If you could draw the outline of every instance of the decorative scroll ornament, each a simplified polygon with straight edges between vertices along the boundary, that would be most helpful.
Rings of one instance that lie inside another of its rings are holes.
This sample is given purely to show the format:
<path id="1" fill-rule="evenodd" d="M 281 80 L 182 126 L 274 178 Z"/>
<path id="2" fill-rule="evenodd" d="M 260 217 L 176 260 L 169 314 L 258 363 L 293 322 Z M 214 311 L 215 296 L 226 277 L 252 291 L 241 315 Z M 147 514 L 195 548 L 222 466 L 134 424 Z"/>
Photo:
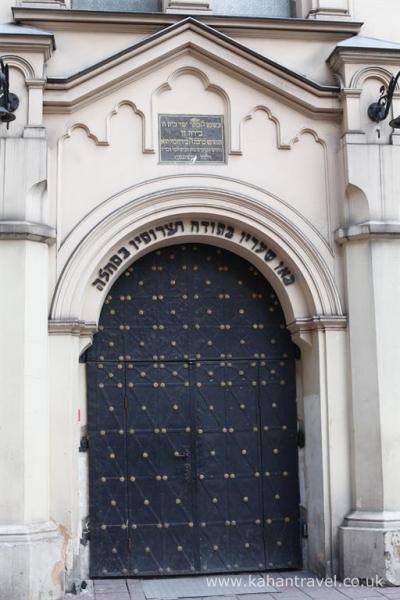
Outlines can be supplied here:
<path id="1" fill-rule="evenodd" d="M 368 115 L 371 120 L 378 123 L 385 120 L 389 113 L 392 103 L 394 94 L 400 75 L 400 71 L 396 76 L 391 78 L 388 88 L 383 85 L 380 89 L 380 97 L 377 102 L 370 105 L 368 109 Z M 400 115 L 398 117 L 390 121 L 389 125 L 395 129 L 400 129 Z"/>

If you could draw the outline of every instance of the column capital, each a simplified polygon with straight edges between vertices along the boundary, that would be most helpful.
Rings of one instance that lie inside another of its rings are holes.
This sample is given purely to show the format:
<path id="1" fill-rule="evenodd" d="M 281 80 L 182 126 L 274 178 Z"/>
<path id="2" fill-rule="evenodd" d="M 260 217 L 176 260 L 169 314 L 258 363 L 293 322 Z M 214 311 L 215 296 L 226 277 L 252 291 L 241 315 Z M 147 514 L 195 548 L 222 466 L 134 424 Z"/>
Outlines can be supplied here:
<path id="1" fill-rule="evenodd" d="M 50 245 L 55 242 L 56 234 L 56 230 L 48 225 L 24 221 L 0 221 L 0 240 L 24 240 L 35 241 L 49 244 Z"/>
<path id="2" fill-rule="evenodd" d="M 317 316 L 300 318 L 288 324 L 287 327 L 292 334 L 301 332 L 302 333 L 319 330 L 319 331 L 334 330 L 347 330 L 347 315 L 315 315 Z"/>
<path id="3" fill-rule="evenodd" d="M 400 239 L 400 221 L 367 221 L 362 223 L 351 225 L 341 226 L 336 232 L 336 242 L 341 245 L 351 242 L 378 239 Z"/>
<path id="4" fill-rule="evenodd" d="M 70 335 L 80 337 L 92 337 L 98 330 L 97 323 L 82 321 L 77 319 L 75 320 L 49 320 L 48 326 L 50 335 Z"/>

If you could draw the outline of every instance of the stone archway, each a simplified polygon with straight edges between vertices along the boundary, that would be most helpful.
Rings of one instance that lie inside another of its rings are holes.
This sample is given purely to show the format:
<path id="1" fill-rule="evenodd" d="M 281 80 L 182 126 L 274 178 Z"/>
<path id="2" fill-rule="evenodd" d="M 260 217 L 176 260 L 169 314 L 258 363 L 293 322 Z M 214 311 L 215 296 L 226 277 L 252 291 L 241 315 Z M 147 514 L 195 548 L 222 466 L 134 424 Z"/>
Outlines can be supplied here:
<path id="1" fill-rule="evenodd" d="M 129 190 L 111 199 L 83 221 L 70 235 L 60 250 L 63 266 L 53 300 L 50 325 L 54 376 L 51 394 L 59 400 L 53 408 L 53 418 L 64 423 L 65 429 L 53 447 L 54 465 L 64 461 L 68 476 L 55 486 L 53 516 L 70 531 L 73 539 L 79 539 L 82 520 L 88 512 L 87 499 L 79 481 L 79 465 L 74 457 L 74 444 L 79 444 L 78 436 L 84 432 L 86 398 L 83 365 L 78 366 L 79 356 L 92 342 L 92 333 L 96 329 L 102 306 L 110 288 L 122 272 L 143 256 L 154 250 L 178 243 L 207 243 L 229 250 L 253 264 L 272 286 L 283 309 L 286 323 L 303 354 L 297 370 L 300 418 L 305 423 L 306 443 L 303 462 L 305 515 L 310 523 L 305 564 L 321 573 L 337 572 L 338 552 L 338 528 L 350 507 L 350 468 L 348 430 L 347 334 L 338 292 L 329 268 L 329 249 L 305 221 L 299 229 L 299 216 L 282 215 L 269 203 L 253 199 L 235 190 L 179 188 L 171 182 L 173 190 L 153 191 L 132 200 Z M 76 506 L 71 517 L 62 491 L 66 483 L 82 497 L 80 513 Z M 78 427 L 70 420 L 75 411 L 80 411 L 81 423 Z M 81 480 L 86 477 L 86 467 L 82 466 Z M 71 547 L 71 557 L 78 552 Z"/>

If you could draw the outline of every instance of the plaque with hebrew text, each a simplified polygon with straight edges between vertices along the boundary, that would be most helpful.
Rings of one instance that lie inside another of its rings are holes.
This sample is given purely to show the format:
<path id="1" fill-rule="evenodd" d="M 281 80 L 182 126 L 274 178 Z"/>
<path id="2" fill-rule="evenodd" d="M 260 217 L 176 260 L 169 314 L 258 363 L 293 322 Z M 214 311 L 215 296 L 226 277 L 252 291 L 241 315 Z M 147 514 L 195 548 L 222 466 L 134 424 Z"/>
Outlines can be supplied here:
<path id="1" fill-rule="evenodd" d="M 159 114 L 159 140 L 160 162 L 177 163 L 225 163 L 225 146 L 224 117 L 220 115 L 181 115 Z"/>

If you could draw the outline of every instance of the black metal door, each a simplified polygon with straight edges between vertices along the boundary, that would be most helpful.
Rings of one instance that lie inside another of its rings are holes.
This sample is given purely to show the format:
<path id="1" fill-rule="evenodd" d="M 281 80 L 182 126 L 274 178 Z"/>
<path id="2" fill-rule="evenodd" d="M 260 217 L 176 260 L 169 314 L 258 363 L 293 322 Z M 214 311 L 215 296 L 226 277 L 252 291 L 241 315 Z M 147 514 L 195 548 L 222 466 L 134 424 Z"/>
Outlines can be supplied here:
<path id="1" fill-rule="evenodd" d="M 301 566 L 299 535 L 299 510 L 294 352 L 279 303 L 271 287 L 253 266 L 230 252 L 202 244 L 189 244 L 156 251 L 139 260 L 118 279 L 106 301 L 94 343 L 87 354 L 90 466 L 91 576 L 158 575 L 293 568 Z"/>

